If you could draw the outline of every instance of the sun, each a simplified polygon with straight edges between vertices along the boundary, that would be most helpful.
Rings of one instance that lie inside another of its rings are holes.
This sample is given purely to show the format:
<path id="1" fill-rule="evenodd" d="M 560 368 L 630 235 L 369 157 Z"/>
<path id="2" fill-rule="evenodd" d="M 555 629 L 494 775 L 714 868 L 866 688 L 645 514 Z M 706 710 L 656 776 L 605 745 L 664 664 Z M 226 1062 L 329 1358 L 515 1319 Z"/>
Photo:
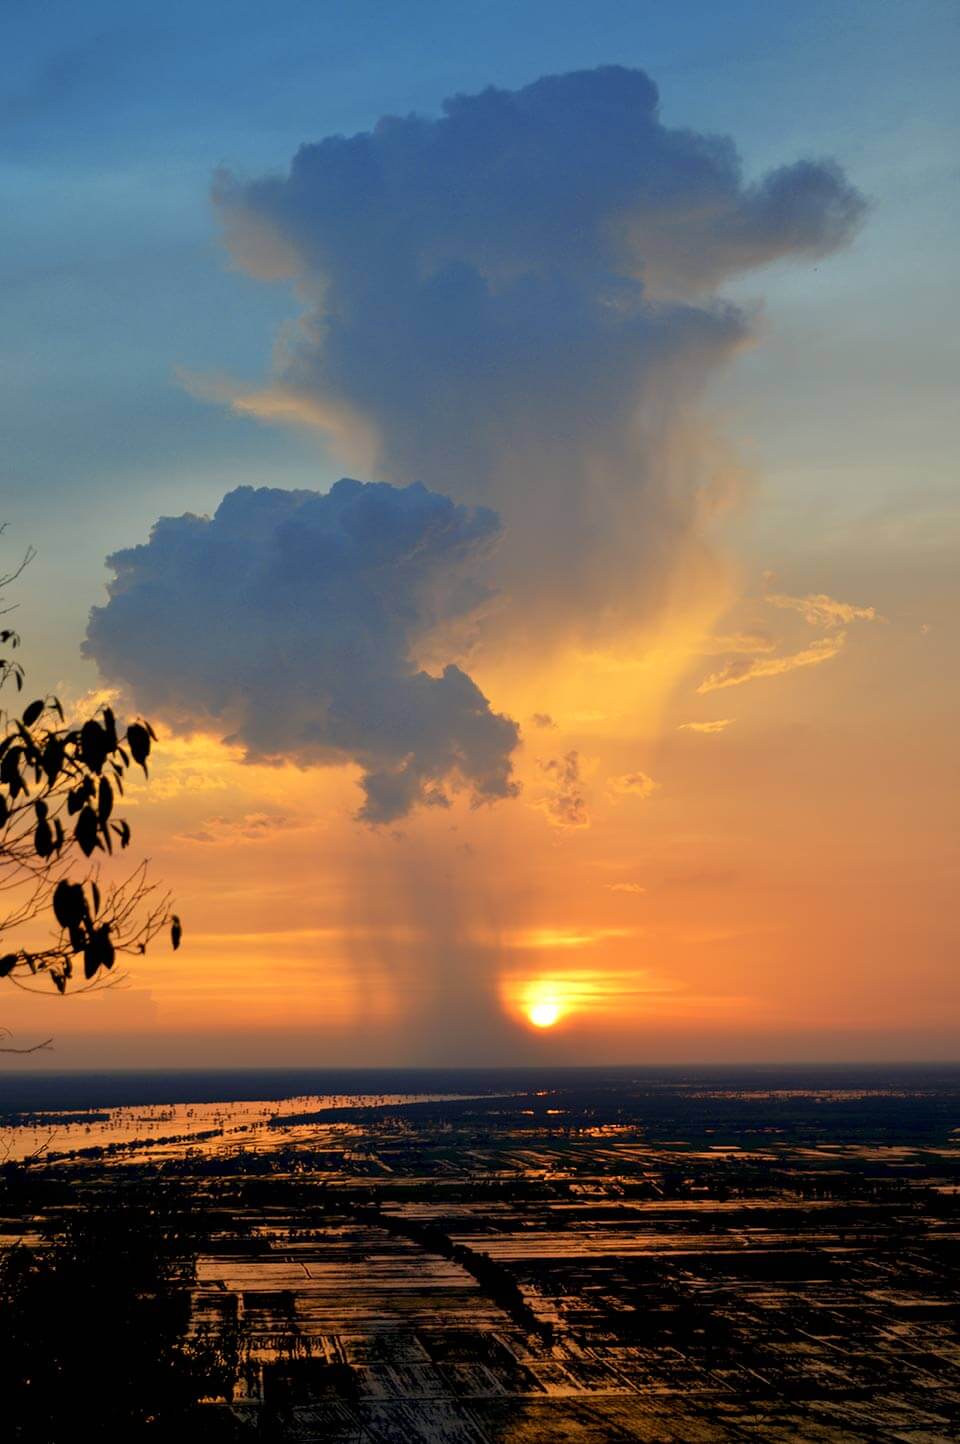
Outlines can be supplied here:
<path id="1" fill-rule="evenodd" d="M 501 994 L 504 1007 L 516 1021 L 538 1030 L 548 1030 L 564 1022 L 576 1006 L 576 1000 L 564 977 L 550 974 L 542 977 L 526 978 L 507 975 L 501 982 Z"/>
<path id="2" fill-rule="evenodd" d="M 537 1028 L 549 1028 L 557 1022 L 561 1013 L 560 1005 L 556 1002 L 551 1000 L 542 1000 L 531 1005 L 528 1009 L 528 1018 Z"/>

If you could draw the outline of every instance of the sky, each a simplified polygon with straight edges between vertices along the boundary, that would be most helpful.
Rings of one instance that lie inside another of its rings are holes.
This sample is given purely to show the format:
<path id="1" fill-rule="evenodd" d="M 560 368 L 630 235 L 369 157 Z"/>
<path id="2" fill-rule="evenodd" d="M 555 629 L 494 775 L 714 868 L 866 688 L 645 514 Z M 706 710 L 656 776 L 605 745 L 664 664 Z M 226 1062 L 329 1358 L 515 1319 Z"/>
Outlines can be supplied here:
<path id="1" fill-rule="evenodd" d="M 30 684 L 148 716 L 161 736 L 150 780 L 127 798 L 135 848 L 174 895 L 186 936 L 176 956 L 157 945 L 114 987 L 71 998 L 6 991 L 0 1020 L 20 1040 L 55 1036 L 44 1067 L 960 1059 L 956 814 L 958 15 L 953 3 L 565 3 L 120 5 L 20 6 L 5 22 L 0 260 L 3 561 L 38 550 L 12 595 Z"/>

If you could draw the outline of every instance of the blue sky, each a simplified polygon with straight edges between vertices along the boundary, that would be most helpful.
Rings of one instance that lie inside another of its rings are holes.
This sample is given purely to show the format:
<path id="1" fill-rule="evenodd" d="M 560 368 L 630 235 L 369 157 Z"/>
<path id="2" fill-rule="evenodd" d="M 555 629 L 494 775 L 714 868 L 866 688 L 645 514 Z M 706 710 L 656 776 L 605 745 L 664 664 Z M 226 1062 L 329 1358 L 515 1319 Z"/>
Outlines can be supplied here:
<path id="1" fill-rule="evenodd" d="M 6 226 L 0 244 L 3 489 L 12 538 L 40 546 L 41 555 L 22 591 L 36 619 L 33 642 L 61 677 L 84 677 L 77 650 L 88 606 L 101 596 L 103 556 L 140 536 L 159 513 L 209 509 L 237 483 L 327 484 L 337 473 L 314 438 L 244 420 L 188 395 L 178 380 L 178 368 L 256 378 L 265 373 L 276 328 L 298 308 L 284 288 L 265 286 L 228 268 L 209 201 L 210 176 L 220 164 L 250 176 L 284 169 L 302 141 L 368 128 L 383 113 L 436 112 L 445 96 L 491 84 L 513 88 L 544 74 L 611 61 L 643 67 L 659 85 L 665 122 L 734 136 L 749 175 L 794 156 L 836 156 L 871 202 L 874 213 L 853 248 L 817 269 L 784 266 L 740 284 L 744 298 L 764 295 L 765 343 L 726 377 L 716 396 L 760 472 L 770 505 L 751 519 L 766 545 L 765 522 L 782 538 L 784 516 L 827 505 L 851 520 L 869 500 L 894 505 L 907 468 L 936 513 L 950 484 L 956 299 L 958 17 L 955 6 L 927 0 L 898 4 L 560 4 L 308 4 L 31 5 L 7 18 L 2 108 Z"/>
<path id="2" fill-rule="evenodd" d="M 49 592 L 48 564 L 71 583 L 54 602 L 52 651 L 61 670 L 71 663 L 87 604 L 97 598 L 102 555 L 139 534 L 160 511 L 209 508 L 236 481 L 333 479 L 314 442 L 231 416 L 188 396 L 175 380 L 177 366 L 258 377 L 266 368 L 271 335 L 294 307 L 289 295 L 229 271 L 218 243 L 207 192 L 213 169 L 223 163 L 242 174 L 284 168 L 302 140 L 369 127 L 382 113 L 435 112 L 444 96 L 493 84 L 512 88 L 547 73 L 612 61 L 646 68 L 660 87 L 665 121 L 734 135 L 749 173 L 792 156 L 834 154 L 873 203 L 875 215 L 853 250 L 814 272 L 784 268 L 763 279 L 770 343 L 726 382 L 722 401 L 736 411 L 772 486 L 786 486 L 804 465 L 823 470 L 814 438 L 828 431 L 854 497 L 865 473 L 920 451 L 933 489 L 945 483 L 943 438 L 956 327 L 945 323 L 955 298 L 957 8 L 949 3 L 660 3 L 294 4 L 104 4 L 39 3 L 7 10 L 3 61 L 3 178 L 6 224 L 0 245 L 3 487 L 13 534 L 40 546 L 42 557 L 26 590 L 35 606 Z M 886 400 L 907 382 L 914 390 L 910 418 L 885 423 Z M 876 455 L 850 411 L 873 418 Z"/>

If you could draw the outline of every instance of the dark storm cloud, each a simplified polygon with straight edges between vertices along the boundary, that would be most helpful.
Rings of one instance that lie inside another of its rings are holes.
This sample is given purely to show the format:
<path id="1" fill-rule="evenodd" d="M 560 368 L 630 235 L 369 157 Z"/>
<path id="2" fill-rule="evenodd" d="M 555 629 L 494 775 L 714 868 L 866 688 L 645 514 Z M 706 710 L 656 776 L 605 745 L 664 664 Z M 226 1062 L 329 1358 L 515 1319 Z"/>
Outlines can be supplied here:
<path id="1" fill-rule="evenodd" d="M 819 257 L 850 239 L 863 212 L 864 202 L 833 163 L 803 160 L 748 183 L 731 141 L 662 125 L 654 83 L 640 71 L 609 67 L 541 79 L 517 92 L 492 89 L 446 102 L 441 118 L 386 117 L 370 132 L 301 146 L 287 176 L 245 182 L 220 174 L 214 194 L 234 261 L 262 279 L 291 279 L 305 307 L 301 323 L 280 340 L 273 383 L 255 395 L 233 395 L 243 410 L 313 422 L 328 430 L 347 457 L 368 458 L 393 479 L 439 482 L 461 500 L 491 500 L 504 517 L 506 532 L 499 573 L 524 625 L 537 613 L 545 627 L 595 628 L 607 618 L 641 617 L 660 606 L 671 570 L 697 524 L 711 480 L 709 460 L 694 438 L 696 403 L 707 380 L 750 332 L 748 316 L 715 294 L 724 279 L 786 257 Z"/>
<path id="2" fill-rule="evenodd" d="M 447 805 L 449 786 L 469 788 L 476 802 L 512 795 L 511 757 L 519 732 L 512 720 L 494 713 L 470 677 L 454 664 L 435 677 L 416 666 L 415 648 L 440 625 L 470 614 L 486 595 L 469 570 L 499 534 L 498 517 L 486 508 L 467 509 L 418 485 L 402 488 L 343 479 L 326 494 L 241 487 L 226 496 L 212 519 L 188 514 L 158 521 L 147 544 L 116 553 L 108 560 L 115 573 L 107 605 L 92 610 L 86 647 L 106 679 L 130 687 L 140 706 L 182 727 L 219 727 L 244 747 L 250 760 L 291 760 L 304 765 L 355 762 L 364 769 L 362 817 L 373 823 L 401 818 L 418 804 Z"/>
<path id="3" fill-rule="evenodd" d="M 233 233 L 237 258 L 254 270 L 319 275 L 354 295 L 386 277 L 430 280 L 450 262 L 468 265 L 491 283 L 558 268 L 567 274 L 652 276 L 656 290 L 687 291 L 793 252 L 822 255 L 845 241 L 863 212 L 863 202 L 833 163 L 806 160 L 776 169 L 754 184 L 745 184 L 735 146 L 729 139 L 665 127 L 659 120 L 657 87 L 640 71 L 613 66 L 544 78 L 514 93 L 495 89 L 446 101 L 441 119 L 384 117 L 372 132 L 302 145 L 287 177 L 242 184 L 221 175 L 217 196 Z"/>

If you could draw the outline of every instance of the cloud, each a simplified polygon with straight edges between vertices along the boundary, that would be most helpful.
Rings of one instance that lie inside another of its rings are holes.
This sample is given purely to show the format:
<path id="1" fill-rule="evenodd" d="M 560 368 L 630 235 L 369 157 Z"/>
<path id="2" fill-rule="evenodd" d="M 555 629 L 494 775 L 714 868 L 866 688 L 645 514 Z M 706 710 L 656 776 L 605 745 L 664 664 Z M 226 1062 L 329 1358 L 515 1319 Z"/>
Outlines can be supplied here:
<path id="1" fill-rule="evenodd" d="M 634 928 L 604 928 L 572 929 L 545 927 L 529 927 L 509 933 L 497 935 L 496 941 L 506 943 L 509 947 L 524 950 L 551 951 L 557 949 L 576 949 L 593 946 L 608 940 L 623 940 L 642 935 Z"/>
<path id="2" fill-rule="evenodd" d="M 606 884 L 607 889 L 611 891 L 636 895 L 646 894 L 647 888 L 635 882 L 616 882 Z"/>
<path id="3" fill-rule="evenodd" d="M 589 826 L 590 820 L 582 785 L 580 755 L 575 749 L 560 757 L 540 762 L 540 766 L 550 785 L 540 804 L 554 823 L 562 827 L 576 827 Z"/>
<path id="4" fill-rule="evenodd" d="M 553 718 L 549 714 L 538 712 L 533 714 L 532 719 L 535 726 L 542 729 L 555 729 L 557 725 Z"/>
<path id="5" fill-rule="evenodd" d="M 439 117 L 384 116 L 371 131 L 300 146 L 287 174 L 246 181 L 224 172 L 216 177 L 214 198 L 232 260 L 255 277 L 292 283 L 305 309 L 277 345 L 272 378 L 253 388 L 220 384 L 220 394 L 245 413 L 320 427 L 348 464 L 402 481 L 420 479 L 464 501 L 493 504 L 505 520 L 504 542 L 495 563 L 515 644 L 612 635 L 643 624 L 665 606 L 679 568 L 706 586 L 699 529 L 728 484 L 698 409 L 703 387 L 751 334 L 751 315 L 719 296 L 723 281 L 777 260 L 820 257 L 851 239 L 864 212 L 864 202 L 832 162 L 802 160 L 748 181 L 732 141 L 662 124 L 656 85 L 639 70 L 611 66 L 543 78 L 517 91 L 493 89 L 447 100 Z"/>
<path id="6" fill-rule="evenodd" d="M 627 774 L 611 778 L 608 785 L 611 796 L 615 798 L 632 797 L 642 800 L 650 797 L 659 785 L 647 774 L 641 771 L 634 771 Z"/>
<path id="7" fill-rule="evenodd" d="M 178 842 L 225 845 L 268 841 L 281 831 L 289 830 L 298 826 L 293 820 L 284 816 L 260 812 L 255 812 L 232 818 L 224 816 L 212 817 L 203 822 L 199 828 L 179 835 Z"/>
<path id="8" fill-rule="evenodd" d="M 726 718 L 697 722 L 689 722 L 679 725 L 678 730 L 686 730 L 703 734 L 714 734 L 723 732 L 730 726 L 735 719 Z"/>
<path id="9" fill-rule="evenodd" d="M 343 479 L 328 493 L 240 488 L 226 495 L 212 519 L 189 514 L 156 522 L 148 543 L 112 555 L 108 604 L 91 611 L 85 650 L 108 682 L 127 686 L 142 709 L 181 730 L 216 730 L 244 749 L 246 760 L 317 765 L 353 763 L 363 769 L 361 818 L 374 823 L 401 818 L 417 805 L 448 805 L 450 788 L 467 787 L 476 803 L 512 795 L 511 756 L 520 736 L 515 722 L 494 712 L 471 678 L 452 662 L 436 677 L 416 666 L 414 650 L 439 625 L 469 615 L 488 595 L 472 570 L 499 536 L 498 519 L 489 509 L 466 509 L 418 484 L 405 488 Z"/>
<path id="10" fill-rule="evenodd" d="M 799 668 L 817 665 L 834 657 L 845 647 L 846 633 L 837 629 L 857 621 L 884 621 L 874 607 L 841 602 L 825 594 L 808 594 L 802 597 L 767 592 L 763 600 L 776 608 L 797 612 L 809 625 L 825 628 L 828 634 L 795 653 L 784 656 L 771 655 L 777 644 L 764 633 L 738 635 L 714 640 L 731 644 L 725 650 L 737 653 L 758 653 L 765 654 L 730 658 L 720 670 L 708 675 L 696 690 L 702 694 L 737 685 L 759 678 L 781 675 Z M 725 730 L 732 718 L 715 722 L 682 724 L 680 730 L 715 732 Z M 766 571 L 761 579 L 765 588 L 772 583 L 775 574 Z"/>
<path id="11" fill-rule="evenodd" d="M 800 668 L 818 665 L 835 657 L 843 649 L 845 642 L 845 633 L 841 632 L 831 636 L 818 639 L 801 651 L 784 656 L 756 658 L 734 658 L 718 671 L 708 675 L 697 688 L 698 693 L 703 694 L 729 687 L 736 686 L 757 679 L 781 675 Z"/>
<path id="12" fill-rule="evenodd" d="M 883 621 L 873 606 L 863 607 L 838 601 L 824 594 L 812 594 L 802 597 L 768 593 L 763 599 L 769 604 L 779 608 L 798 612 L 810 625 L 833 628 L 860 620 L 867 621 Z"/>

